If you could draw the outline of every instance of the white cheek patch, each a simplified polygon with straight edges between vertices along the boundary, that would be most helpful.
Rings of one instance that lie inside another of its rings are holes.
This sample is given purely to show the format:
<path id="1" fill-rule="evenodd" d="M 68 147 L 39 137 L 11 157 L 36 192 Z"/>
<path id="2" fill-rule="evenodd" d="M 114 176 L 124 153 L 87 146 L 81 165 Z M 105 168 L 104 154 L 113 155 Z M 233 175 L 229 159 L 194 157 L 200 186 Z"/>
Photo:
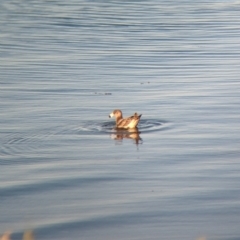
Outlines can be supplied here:
<path id="1" fill-rule="evenodd" d="M 112 113 L 108 116 L 112 118 L 113 116 L 114 118 L 114 114 Z"/>

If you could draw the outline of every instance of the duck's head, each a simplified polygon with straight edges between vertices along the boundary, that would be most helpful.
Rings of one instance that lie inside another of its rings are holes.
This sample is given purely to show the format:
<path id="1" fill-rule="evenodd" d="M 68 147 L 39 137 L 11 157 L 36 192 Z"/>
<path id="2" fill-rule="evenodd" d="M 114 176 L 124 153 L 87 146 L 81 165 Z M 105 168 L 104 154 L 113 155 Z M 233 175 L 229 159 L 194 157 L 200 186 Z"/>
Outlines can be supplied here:
<path id="1" fill-rule="evenodd" d="M 118 119 L 118 118 L 122 118 L 122 114 L 121 110 L 115 109 L 117 110 L 115 110 L 111 113 L 109 114 L 109 118 L 110 118 L 114 117 Z"/>

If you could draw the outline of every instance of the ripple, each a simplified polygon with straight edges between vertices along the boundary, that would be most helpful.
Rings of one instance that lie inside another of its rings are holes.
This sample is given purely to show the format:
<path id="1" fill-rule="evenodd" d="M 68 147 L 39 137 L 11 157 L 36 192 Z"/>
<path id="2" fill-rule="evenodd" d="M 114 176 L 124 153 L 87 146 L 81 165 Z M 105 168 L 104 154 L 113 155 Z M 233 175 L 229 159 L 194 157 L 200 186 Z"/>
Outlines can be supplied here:
<path id="1" fill-rule="evenodd" d="M 154 119 L 149 119 L 151 120 L 144 120 L 140 122 L 139 127 L 140 131 L 143 132 L 147 132 L 145 133 L 159 131 L 167 130 L 165 129 L 169 128 L 169 123 L 167 121 Z"/>
<path id="2" fill-rule="evenodd" d="M 165 130 L 169 127 L 169 123 L 163 120 L 154 119 L 150 119 L 146 120 L 141 120 L 137 129 L 115 129 L 115 121 L 98 122 L 94 121 L 83 122 L 80 126 L 58 126 L 53 129 L 43 129 L 41 134 L 32 132 L 30 133 L 18 133 L 6 135 L 1 145 L 0 150 L 0 156 L 6 156 L 33 153 L 49 150 L 59 138 L 64 139 L 68 138 L 68 140 L 72 138 L 75 134 L 82 135 L 98 135 L 110 134 L 112 139 L 121 140 L 124 138 L 129 138 L 133 139 L 138 143 L 141 139 L 140 134 L 161 131 Z"/>
<path id="3" fill-rule="evenodd" d="M 17 132 L 10 133 L 4 134 L 4 138 L 0 145 L 0 156 L 8 156 L 21 155 L 26 157 L 28 155 L 27 154 L 40 152 L 44 152 L 47 148 L 51 147 L 56 140 L 56 136 L 60 133 L 63 128 L 64 127 L 55 127 L 54 130 L 51 128 L 47 128 L 39 130 L 31 131 L 24 130 Z"/>
<path id="4" fill-rule="evenodd" d="M 14 134 L 12 135 L 6 136 L 6 138 L 5 142 L 2 143 L 0 149 L 0 154 L 1 156 L 5 156 L 10 155 L 8 156 L 19 155 L 25 155 L 26 153 L 35 152 L 44 145 L 44 141 L 40 135 L 26 135 Z"/>
<path id="5" fill-rule="evenodd" d="M 115 133 L 120 131 L 118 128 L 116 131 L 115 126 L 115 122 L 113 121 L 109 121 L 105 122 L 93 122 L 84 124 L 76 129 L 79 134 L 88 132 L 97 133 Z M 142 133 L 146 133 L 158 131 L 162 131 L 167 129 L 168 127 L 169 129 L 169 124 L 167 121 L 163 120 L 154 119 L 151 119 L 147 120 L 141 120 L 139 124 L 138 125 L 138 132 Z"/>
<path id="6" fill-rule="evenodd" d="M 138 131 L 142 133 L 152 132 L 157 131 L 161 131 L 165 129 L 166 129 L 167 125 L 168 125 L 166 121 L 160 120 L 152 119 L 150 120 L 141 120 L 139 124 L 138 125 Z M 116 131 L 115 127 L 115 123 L 111 122 L 104 122 L 101 127 L 101 131 L 106 132 L 114 132 Z"/>

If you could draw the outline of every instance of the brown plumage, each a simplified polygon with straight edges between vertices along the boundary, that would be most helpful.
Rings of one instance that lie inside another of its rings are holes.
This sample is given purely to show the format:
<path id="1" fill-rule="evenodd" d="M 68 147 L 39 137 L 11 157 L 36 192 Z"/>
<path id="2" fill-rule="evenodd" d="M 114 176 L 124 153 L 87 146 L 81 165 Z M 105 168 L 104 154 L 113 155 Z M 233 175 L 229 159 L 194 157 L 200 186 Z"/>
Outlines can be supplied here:
<path id="1" fill-rule="evenodd" d="M 109 116 L 109 118 L 115 117 L 116 121 L 116 128 L 122 128 L 127 129 L 136 128 L 142 115 L 143 114 L 138 115 L 136 112 L 134 115 L 127 118 L 123 118 L 121 110 L 117 109 L 116 108 Z"/>

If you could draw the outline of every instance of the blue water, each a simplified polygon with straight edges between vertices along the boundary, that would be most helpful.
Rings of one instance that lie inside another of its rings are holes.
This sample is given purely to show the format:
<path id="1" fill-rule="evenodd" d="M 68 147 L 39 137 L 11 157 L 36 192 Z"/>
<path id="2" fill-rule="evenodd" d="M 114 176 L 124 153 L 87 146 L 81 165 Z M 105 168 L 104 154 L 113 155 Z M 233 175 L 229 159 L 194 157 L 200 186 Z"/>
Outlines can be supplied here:
<path id="1" fill-rule="evenodd" d="M 0 201 L 0 234 L 10 230 L 13 239 L 21 239 L 25 229 L 32 229 L 36 239 L 84 239 L 88 240 L 125 239 L 149 239 L 154 240 L 193 239 L 236 240 L 240 238 L 240 80 L 240 34 L 239 1 L 230 0 L 202 1 L 104 1 L 4 1 L 0 3 Z M 138 132 L 118 131 L 114 130 L 114 120 L 107 117 L 116 108 L 121 109 L 125 117 L 137 112 L 142 114 Z"/>

